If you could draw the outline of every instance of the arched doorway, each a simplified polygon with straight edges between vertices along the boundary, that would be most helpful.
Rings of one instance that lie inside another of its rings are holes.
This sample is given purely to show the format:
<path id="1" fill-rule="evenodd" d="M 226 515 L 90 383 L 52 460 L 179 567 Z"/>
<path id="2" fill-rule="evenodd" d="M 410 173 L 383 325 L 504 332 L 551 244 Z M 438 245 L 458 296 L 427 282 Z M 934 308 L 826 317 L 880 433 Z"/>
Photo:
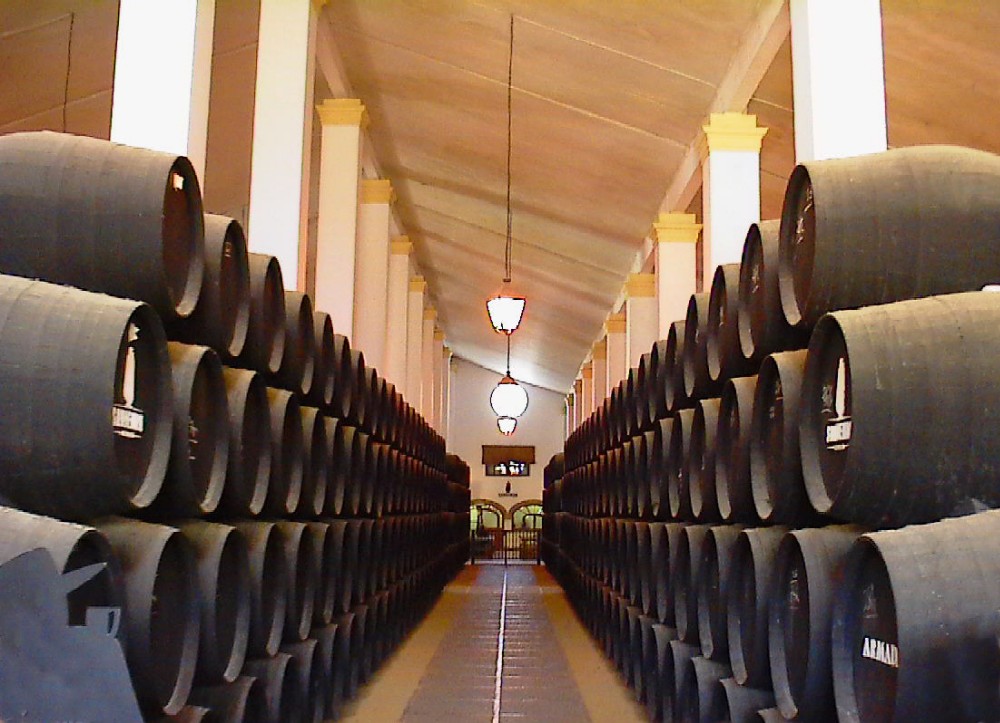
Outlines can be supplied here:
<path id="1" fill-rule="evenodd" d="M 472 541 L 472 552 L 473 558 L 488 558 L 493 556 L 494 552 L 502 547 L 503 532 L 508 514 L 506 509 L 495 501 L 481 498 L 470 501 L 470 522 Z"/>
<path id="2" fill-rule="evenodd" d="M 528 499 L 517 503 L 510 508 L 508 515 L 511 521 L 511 529 L 540 529 L 542 524 L 542 500 Z"/>

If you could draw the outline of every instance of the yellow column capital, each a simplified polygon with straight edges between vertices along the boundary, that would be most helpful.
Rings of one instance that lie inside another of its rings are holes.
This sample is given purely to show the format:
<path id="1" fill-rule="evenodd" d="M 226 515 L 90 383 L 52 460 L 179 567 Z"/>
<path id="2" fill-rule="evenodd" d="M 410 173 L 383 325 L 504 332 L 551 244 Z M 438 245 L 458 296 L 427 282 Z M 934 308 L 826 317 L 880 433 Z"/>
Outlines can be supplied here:
<path id="1" fill-rule="evenodd" d="M 395 193 L 392 187 L 391 181 L 387 179 L 363 179 L 361 182 L 361 188 L 360 199 L 361 203 L 382 203 L 386 204 L 391 203 L 395 200 Z"/>
<path id="2" fill-rule="evenodd" d="M 437 311 L 432 307 L 428 307 L 424 309 L 423 318 L 426 321 L 436 321 L 437 317 Z"/>
<path id="3" fill-rule="evenodd" d="M 581 373 L 583 380 L 593 379 L 593 366 L 592 362 L 587 362 L 582 366 Z"/>
<path id="4" fill-rule="evenodd" d="M 408 235 L 400 235 L 392 240 L 390 244 L 390 250 L 392 254 L 409 255 L 413 249 L 413 245 L 410 241 Z"/>
<path id="5" fill-rule="evenodd" d="M 762 140 L 768 129 L 764 127 L 757 127 L 757 116 L 732 111 L 725 113 L 711 113 L 708 124 L 702 126 L 703 134 L 700 144 L 700 149 L 702 158 L 715 151 L 744 151 L 760 153 Z"/>
<path id="6" fill-rule="evenodd" d="M 591 354 L 592 360 L 606 360 L 607 356 L 607 341 L 606 337 L 603 337 L 593 345 Z"/>
<path id="7" fill-rule="evenodd" d="M 414 292 L 423 293 L 426 289 L 427 284 L 423 276 L 418 275 L 411 277 L 410 282 L 409 291 Z"/>
<path id="8" fill-rule="evenodd" d="M 624 313 L 610 314 L 605 323 L 605 330 L 607 334 L 616 333 L 626 333 L 626 316 Z"/>
<path id="9" fill-rule="evenodd" d="M 637 273 L 633 274 L 629 274 L 625 286 L 625 293 L 627 298 L 646 298 L 655 296 L 656 292 L 656 277 L 654 273 Z"/>
<path id="10" fill-rule="evenodd" d="M 365 127 L 368 123 L 367 111 L 361 100 L 345 98 L 326 99 L 316 107 L 318 112 L 322 125 L 350 125 Z"/>
<path id="11" fill-rule="evenodd" d="M 658 243 L 676 242 L 687 243 L 696 243 L 702 229 L 702 224 L 697 223 L 695 214 L 681 213 L 661 213 L 653 225 L 653 234 Z"/>

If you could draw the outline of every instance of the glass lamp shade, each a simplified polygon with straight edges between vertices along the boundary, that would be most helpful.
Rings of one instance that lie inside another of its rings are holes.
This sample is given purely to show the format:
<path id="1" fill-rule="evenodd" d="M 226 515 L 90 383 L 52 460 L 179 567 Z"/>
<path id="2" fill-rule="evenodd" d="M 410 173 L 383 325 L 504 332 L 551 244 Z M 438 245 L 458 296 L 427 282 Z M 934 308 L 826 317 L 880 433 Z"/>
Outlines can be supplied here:
<path id="1" fill-rule="evenodd" d="M 491 324 L 494 330 L 499 333 L 510 334 L 514 332 L 520 324 L 526 303 L 526 298 L 510 295 L 507 289 L 503 289 L 498 294 L 487 302 L 487 308 Z"/>
<path id="2" fill-rule="evenodd" d="M 501 433 L 506 436 L 511 436 L 515 431 L 517 424 L 517 418 L 502 416 L 497 418 L 497 425 Z"/>
<path id="3" fill-rule="evenodd" d="M 516 418 L 521 416 L 527 408 L 528 402 L 527 392 L 511 376 L 504 376 L 492 392 L 490 398 L 490 404 L 497 417 L 509 417 Z"/>

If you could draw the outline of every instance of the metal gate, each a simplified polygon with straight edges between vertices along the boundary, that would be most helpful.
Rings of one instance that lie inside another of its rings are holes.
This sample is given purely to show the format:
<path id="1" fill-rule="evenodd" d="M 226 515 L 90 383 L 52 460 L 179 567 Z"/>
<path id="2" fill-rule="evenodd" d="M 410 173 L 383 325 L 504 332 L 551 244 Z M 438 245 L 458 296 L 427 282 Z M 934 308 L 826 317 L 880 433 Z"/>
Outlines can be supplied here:
<path id="1" fill-rule="evenodd" d="M 474 531 L 472 535 L 471 554 L 471 562 L 502 561 L 505 565 L 510 563 L 529 564 L 540 564 L 540 533 L 541 515 L 524 515 L 528 522 L 525 527 L 509 530 L 494 529 Z"/>

